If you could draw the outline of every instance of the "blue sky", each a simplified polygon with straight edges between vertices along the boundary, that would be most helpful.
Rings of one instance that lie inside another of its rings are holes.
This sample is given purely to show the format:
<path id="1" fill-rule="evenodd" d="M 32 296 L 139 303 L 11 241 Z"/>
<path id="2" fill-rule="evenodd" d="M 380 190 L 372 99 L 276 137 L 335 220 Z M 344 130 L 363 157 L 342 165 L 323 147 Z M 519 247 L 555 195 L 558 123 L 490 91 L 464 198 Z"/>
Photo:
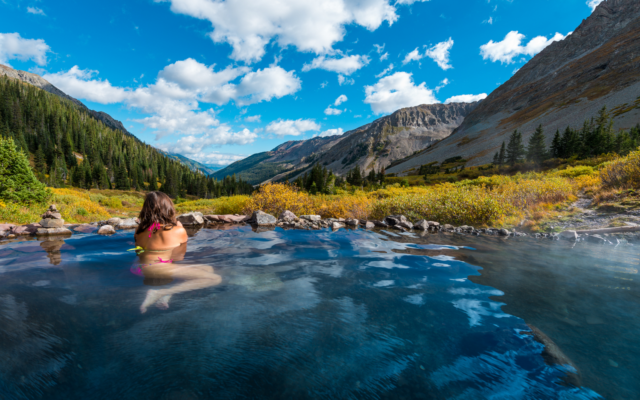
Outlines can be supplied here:
<path id="1" fill-rule="evenodd" d="M 271 149 L 283 142 L 346 132 L 400 108 L 419 104 L 479 99 L 494 90 L 535 54 L 555 40 L 561 40 L 587 18 L 600 0 L 314 0 L 138 0 L 99 2 L 32 0 L 0 0 L 0 63 L 39 74 L 70 95 L 82 100 L 92 109 L 103 111 L 122 121 L 129 130 L 147 143 L 207 163 L 227 164 L 248 155 Z"/>

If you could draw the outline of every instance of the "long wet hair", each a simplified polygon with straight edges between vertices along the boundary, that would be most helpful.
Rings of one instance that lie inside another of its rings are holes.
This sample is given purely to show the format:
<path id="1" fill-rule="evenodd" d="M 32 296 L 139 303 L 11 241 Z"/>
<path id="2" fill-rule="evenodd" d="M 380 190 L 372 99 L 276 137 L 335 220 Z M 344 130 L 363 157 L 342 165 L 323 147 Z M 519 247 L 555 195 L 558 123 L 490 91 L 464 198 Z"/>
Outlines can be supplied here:
<path id="1" fill-rule="evenodd" d="M 171 199 L 167 194 L 158 191 L 154 191 L 147 194 L 141 211 L 139 215 L 140 222 L 135 234 L 139 234 L 149 229 L 154 223 L 158 223 L 163 226 L 165 230 L 170 229 L 177 225 L 176 214 L 174 205 Z"/>

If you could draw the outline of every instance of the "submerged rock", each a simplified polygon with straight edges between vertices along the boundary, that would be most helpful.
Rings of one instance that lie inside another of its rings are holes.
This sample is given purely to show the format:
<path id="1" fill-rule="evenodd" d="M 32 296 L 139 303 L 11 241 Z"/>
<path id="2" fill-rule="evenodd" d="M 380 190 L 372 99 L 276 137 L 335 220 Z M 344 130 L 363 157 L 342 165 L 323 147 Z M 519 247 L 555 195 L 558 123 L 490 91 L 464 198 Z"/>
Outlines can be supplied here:
<path id="1" fill-rule="evenodd" d="M 100 227 L 97 233 L 101 235 L 107 235 L 114 234 L 115 232 L 115 230 L 113 226 L 109 225 L 104 225 Z"/>
<path id="2" fill-rule="evenodd" d="M 558 234 L 558 236 L 560 239 L 567 240 L 577 240 L 578 236 L 576 231 L 572 230 L 567 230 L 569 231 L 564 231 Z"/>
<path id="3" fill-rule="evenodd" d="M 564 379 L 566 383 L 579 387 L 582 386 L 580 375 L 578 370 L 572 360 L 567 357 L 553 340 L 533 325 L 528 324 L 533 336 L 536 341 L 544 345 L 544 349 L 541 355 L 547 365 L 560 365 L 572 367 L 575 372 L 568 372 Z"/>
<path id="4" fill-rule="evenodd" d="M 250 221 L 254 224 L 260 226 L 273 226 L 277 223 L 277 219 L 273 216 L 262 211 L 253 211 L 253 213 Z"/>

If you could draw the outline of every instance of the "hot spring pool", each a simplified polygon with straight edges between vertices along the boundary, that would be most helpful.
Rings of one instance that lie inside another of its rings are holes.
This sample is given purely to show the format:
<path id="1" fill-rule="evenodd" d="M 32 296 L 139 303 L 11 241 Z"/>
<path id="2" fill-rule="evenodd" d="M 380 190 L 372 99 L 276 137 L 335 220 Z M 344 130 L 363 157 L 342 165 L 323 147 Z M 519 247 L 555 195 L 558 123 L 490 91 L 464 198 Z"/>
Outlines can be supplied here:
<path id="1" fill-rule="evenodd" d="M 63 240 L 2 242 L 0 250 L 0 399 L 545 399 L 640 398 L 640 316 L 637 278 L 639 248 L 628 245 L 609 247 L 525 239 L 477 238 L 459 235 L 419 235 L 357 230 L 286 231 L 279 229 L 257 233 L 244 227 L 228 230 L 201 230 L 191 238 L 183 265 L 210 264 L 223 279 L 220 285 L 173 295 L 167 310 L 152 307 L 143 315 L 139 308 L 150 286 L 129 270 L 138 258 L 131 251 L 134 233 L 121 231 L 110 237 L 81 234 Z M 527 323 L 554 342 L 548 347 L 535 340 Z"/>

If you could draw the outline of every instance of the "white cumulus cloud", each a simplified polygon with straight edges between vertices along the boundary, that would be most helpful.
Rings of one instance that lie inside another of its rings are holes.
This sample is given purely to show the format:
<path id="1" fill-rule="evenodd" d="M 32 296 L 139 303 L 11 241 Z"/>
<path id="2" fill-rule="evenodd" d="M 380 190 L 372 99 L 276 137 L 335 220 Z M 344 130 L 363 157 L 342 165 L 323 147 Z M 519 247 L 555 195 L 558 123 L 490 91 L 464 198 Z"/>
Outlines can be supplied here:
<path id="1" fill-rule="evenodd" d="M 248 116 L 243 119 L 248 122 L 260 122 L 261 120 L 261 115 L 255 115 L 253 116 Z"/>
<path id="2" fill-rule="evenodd" d="M 338 106 L 347 101 L 348 99 L 346 95 L 342 94 L 335 100 L 334 105 L 334 106 Z"/>
<path id="3" fill-rule="evenodd" d="M 381 78 L 381 77 L 386 75 L 394 69 L 394 65 L 392 64 L 389 65 L 389 66 L 380 73 L 376 75 L 376 78 Z"/>
<path id="4" fill-rule="evenodd" d="M 324 114 L 329 115 L 340 115 L 343 111 L 339 109 L 331 108 L 333 107 L 329 106 L 324 110 Z"/>
<path id="5" fill-rule="evenodd" d="M 367 56 L 357 55 L 346 56 L 339 58 L 331 58 L 323 55 L 315 58 L 310 64 L 305 64 L 302 69 L 304 72 L 314 69 L 321 69 L 338 73 L 344 75 L 349 75 L 367 65 L 370 61 Z"/>
<path id="6" fill-rule="evenodd" d="M 425 104 L 430 104 L 439 103 L 434 94 L 433 90 L 426 87 L 426 83 L 415 85 L 413 81 L 412 74 L 404 72 L 397 72 L 394 74 L 380 79 L 377 83 L 372 86 L 365 86 L 365 92 L 366 96 L 364 102 L 370 105 L 375 114 L 390 113 L 404 107 L 410 107 Z"/>
<path id="7" fill-rule="evenodd" d="M 317 135 L 314 135 L 314 137 L 316 136 L 323 137 L 327 137 L 339 135 L 342 135 L 344 132 L 342 128 L 338 128 L 336 129 L 329 129 L 324 131 Z"/>
<path id="8" fill-rule="evenodd" d="M 23 39 L 19 33 L 0 33 L 0 63 L 7 64 L 9 60 L 16 59 L 22 61 L 32 60 L 37 64 L 42 66 L 47 64 L 47 53 L 51 51 L 50 48 L 43 39 Z"/>
<path id="9" fill-rule="evenodd" d="M 187 59 L 169 65 L 159 72 L 158 77 L 155 83 L 135 88 L 118 87 L 96 77 L 98 71 L 82 70 L 76 65 L 67 71 L 42 76 L 71 96 L 103 104 L 122 103 L 150 116 L 135 120 L 156 131 L 157 137 L 175 133 L 184 135 L 209 134 L 208 139 L 211 144 L 232 143 L 242 144 L 255 139 L 255 134 L 248 132 L 233 133 L 225 126 L 218 127 L 219 123 L 213 110 L 200 110 L 200 103 L 209 103 L 222 105 L 232 101 L 241 106 L 279 98 L 297 92 L 301 87 L 301 82 L 292 71 L 286 71 L 278 66 L 274 66 L 255 71 L 245 67 L 234 68 L 230 67 L 216 72 L 212 66 L 207 66 L 191 59 Z"/>
<path id="10" fill-rule="evenodd" d="M 499 61 L 508 64 L 512 63 L 514 58 L 521 55 L 535 56 L 537 54 L 553 42 L 564 40 L 565 36 L 557 32 L 552 38 L 548 39 L 543 36 L 538 36 L 530 40 L 527 44 L 523 46 L 522 42 L 525 36 L 517 31 L 510 31 L 501 42 L 490 41 L 480 47 L 483 59 L 489 59 L 493 62 Z"/>
<path id="11" fill-rule="evenodd" d="M 310 131 L 319 131 L 321 127 L 314 120 L 308 119 L 286 120 L 279 119 L 268 124 L 266 128 L 266 132 L 274 134 L 279 137 L 288 136 L 299 136 Z"/>
<path id="12" fill-rule="evenodd" d="M 586 4 L 592 9 L 592 12 L 596 9 L 598 5 L 604 1 L 605 0 L 588 0 Z"/>
<path id="13" fill-rule="evenodd" d="M 469 103 L 485 99 L 487 96 L 486 92 L 481 94 L 475 95 L 459 95 L 448 98 L 445 102 L 445 104 L 456 103 Z"/>
<path id="14" fill-rule="evenodd" d="M 27 7 L 27 12 L 33 14 L 37 15 L 41 15 L 46 16 L 46 15 L 43 10 L 37 7 Z"/>
<path id="15" fill-rule="evenodd" d="M 439 67 L 445 70 L 452 68 L 450 64 L 450 51 L 454 43 L 453 39 L 451 38 L 446 41 L 441 42 L 427 49 L 424 54 L 421 54 L 418 48 L 407 54 L 403 60 L 403 64 L 406 64 L 412 61 L 418 61 L 425 57 L 431 58 L 433 60 L 437 63 Z"/>
<path id="16" fill-rule="evenodd" d="M 375 30 L 385 21 L 390 24 L 394 23 L 398 18 L 396 7 L 387 0 L 317 0 L 313 1 L 281 0 L 275 2 L 268 0 L 154 0 L 158 2 L 171 2 L 171 11 L 211 22 L 213 29 L 209 36 L 215 43 L 228 43 L 233 48 L 231 59 L 253 62 L 260 60 L 265 55 L 265 46 L 274 40 L 281 48 L 293 46 L 299 51 L 320 54 L 331 54 L 333 44 L 342 41 L 346 32 L 345 26 L 352 24 L 361 26 L 371 31 Z M 412 0 L 402 0 L 393 4 L 412 4 Z"/>

